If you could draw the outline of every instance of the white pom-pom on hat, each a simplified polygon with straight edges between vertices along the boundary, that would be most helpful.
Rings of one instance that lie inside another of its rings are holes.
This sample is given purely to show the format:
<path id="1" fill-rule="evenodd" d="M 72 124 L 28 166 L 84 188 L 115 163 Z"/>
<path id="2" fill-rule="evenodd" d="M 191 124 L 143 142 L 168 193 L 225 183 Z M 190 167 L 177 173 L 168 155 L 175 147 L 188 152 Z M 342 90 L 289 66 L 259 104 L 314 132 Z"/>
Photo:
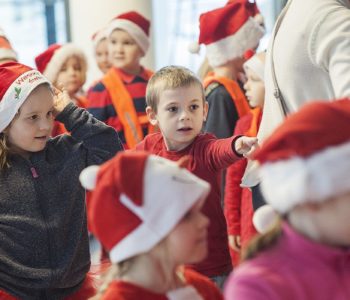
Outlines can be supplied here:
<path id="1" fill-rule="evenodd" d="M 253 220 L 252 221 L 255 228 L 259 233 L 264 233 L 268 231 L 276 221 L 278 215 L 274 209 L 269 205 L 263 205 L 256 210 L 253 216 Z"/>
<path id="2" fill-rule="evenodd" d="M 99 166 L 95 165 L 94 165 L 86 168 L 82 171 L 79 177 L 79 179 L 83 187 L 88 190 L 94 190 L 97 180 L 97 175 L 100 168 Z"/>
<path id="3" fill-rule="evenodd" d="M 188 48 L 188 50 L 190 53 L 197 54 L 200 52 L 200 44 L 199 46 L 198 42 L 192 41 L 194 42 L 189 43 Z"/>

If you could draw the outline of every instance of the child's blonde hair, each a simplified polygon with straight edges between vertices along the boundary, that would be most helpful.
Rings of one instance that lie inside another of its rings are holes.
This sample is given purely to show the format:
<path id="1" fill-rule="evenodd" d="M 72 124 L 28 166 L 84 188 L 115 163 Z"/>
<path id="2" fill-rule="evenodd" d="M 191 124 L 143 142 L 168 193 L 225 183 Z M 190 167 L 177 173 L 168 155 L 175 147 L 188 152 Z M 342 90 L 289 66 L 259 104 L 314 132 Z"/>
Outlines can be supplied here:
<path id="1" fill-rule="evenodd" d="M 0 134 L 0 171 L 5 169 L 9 167 L 8 159 L 9 151 L 8 143 L 5 135 L 2 131 Z"/>
<path id="2" fill-rule="evenodd" d="M 160 93 L 165 90 L 170 89 L 174 89 L 182 87 L 187 87 L 193 85 L 197 86 L 201 90 L 203 101 L 205 101 L 205 95 L 203 86 L 200 80 L 193 72 L 186 68 L 181 66 L 168 66 L 162 68 L 153 75 L 149 81 L 147 86 L 146 93 L 146 98 L 147 106 L 150 106 L 154 112 L 157 112 L 157 108 L 159 100 Z"/>

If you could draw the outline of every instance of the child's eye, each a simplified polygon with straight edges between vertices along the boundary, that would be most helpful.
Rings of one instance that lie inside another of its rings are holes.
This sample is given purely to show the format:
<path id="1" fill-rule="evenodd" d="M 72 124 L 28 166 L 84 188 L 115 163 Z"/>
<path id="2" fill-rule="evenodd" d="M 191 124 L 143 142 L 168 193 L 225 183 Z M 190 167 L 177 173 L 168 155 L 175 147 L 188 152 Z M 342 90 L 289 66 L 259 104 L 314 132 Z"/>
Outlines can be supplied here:
<path id="1" fill-rule="evenodd" d="M 48 112 L 47 115 L 48 117 L 52 117 L 53 115 L 53 111 L 52 110 Z"/>
<path id="2" fill-rule="evenodd" d="M 193 110 L 197 110 L 199 107 L 199 105 L 195 104 L 194 104 L 190 106 L 190 109 Z"/>
<path id="3" fill-rule="evenodd" d="M 171 112 L 177 112 L 178 108 L 174 106 L 172 107 L 167 108 L 168 111 Z"/>
<path id="4" fill-rule="evenodd" d="M 28 118 L 30 120 L 34 120 L 38 119 L 38 115 L 33 115 Z"/>

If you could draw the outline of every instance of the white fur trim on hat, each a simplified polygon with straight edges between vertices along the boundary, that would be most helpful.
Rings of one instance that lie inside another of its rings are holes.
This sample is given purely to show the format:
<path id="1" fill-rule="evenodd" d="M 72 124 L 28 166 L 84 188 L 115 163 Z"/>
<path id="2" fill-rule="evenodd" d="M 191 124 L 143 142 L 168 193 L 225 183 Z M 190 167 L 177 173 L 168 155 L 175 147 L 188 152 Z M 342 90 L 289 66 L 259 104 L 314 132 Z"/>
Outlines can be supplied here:
<path id="1" fill-rule="evenodd" d="M 100 168 L 100 167 L 96 165 L 92 165 L 84 169 L 80 174 L 79 179 L 83 187 L 88 190 L 93 190 L 96 186 L 98 172 Z"/>
<path id="2" fill-rule="evenodd" d="M 176 163 L 154 155 L 150 155 L 146 163 L 143 178 L 143 203 L 140 207 L 125 194 L 121 194 L 120 200 L 125 206 L 142 220 L 142 224 L 124 238 L 112 248 L 109 254 L 112 262 L 117 263 L 139 254 L 147 252 L 162 240 L 175 227 L 190 208 L 201 199 L 204 199 L 208 194 L 210 190 L 209 184 L 194 175 L 187 170 L 179 167 Z"/>
<path id="3" fill-rule="evenodd" d="M 83 51 L 79 48 L 73 44 L 69 43 L 65 44 L 61 47 L 55 51 L 53 56 L 47 65 L 44 72 L 43 73 L 48 79 L 50 81 L 54 84 L 57 79 L 58 73 L 59 73 L 62 67 L 68 58 L 72 56 L 77 56 L 81 61 L 83 69 L 86 71 L 87 67 L 87 60 L 85 55 Z"/>
<path id="4" fill-rule="evenodd" d="M 15 51 L 11 49 L 1 48 L 0 49 L 0 60 L 9 59 L 17 61 L 17 55 Z"/>
<path id="5" fill-rule="evenodd" d="M 260 169 L 262 191 L 267 203 L 268 203 L 277 211 L 284 214 L 297 205 L 310 202 L 322 202 L 334 196 L 338 196 L 350 191 L 350 178 L 349 174 L 350 166 L 350 141 L 339 146 L 330 147 L 307 158 L 296 157 L 286 160 L 267 163 L 263 164 Z"/>
<path id="6" fill-rule="evenodd" d="M 145 54 L 146 54 L 147 51 L 149 47 L 149 39 L 145 32 L 137 25 L 131 21 L 124 19 L 114 19 L 108 26 L 107 30 L 107 34 L 109 37 L 111 33 L 116 29 L 121 29 L 129 33 L 130 35 L 136 42 Z"/>
<path id="7" fill-rule="evenodd" d="M 213 67 L 218 67 L 235 58 L 240 57 L 249 49 L 255 48 L 258 45 L 259 41 L 264 34 L 264 30 L 251 16 L 240 28 L 235 34 L 222 39 L 216 42 L 206 45 L 206 53 L 209 63 Z"/>
<path id="8" fill-rule="evenodd" d="M 31 70 L 24 73 L 17 78 L 10 86 L 5 93 L 0 103 L 0 132 L 2 132 L 11 122 L 17 113 L 22 104 L 23 104 L 33 90 L 38 86 L 44 83 L 50 84 L 48 80 L 37 70 Z"/>
<path id="9" fill-rule="evenodd" d="M 245 70 L 250 69 L 263 81 L 264 81 L 264 68 L 265 70 L 264 63 L 255 55 L 245 62 L 243 66 Z"/>

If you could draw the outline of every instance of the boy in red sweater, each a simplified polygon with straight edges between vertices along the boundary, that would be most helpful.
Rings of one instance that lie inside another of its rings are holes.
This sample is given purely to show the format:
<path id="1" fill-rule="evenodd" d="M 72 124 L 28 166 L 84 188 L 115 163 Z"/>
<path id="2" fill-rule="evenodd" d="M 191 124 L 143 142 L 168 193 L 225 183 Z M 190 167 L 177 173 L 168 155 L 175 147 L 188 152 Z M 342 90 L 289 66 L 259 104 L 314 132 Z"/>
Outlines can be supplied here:
<path id="1" fill-rule="evenodd" d="M 190 155 L 192 159 L 188 167 L 191 172 L 210 183 L 212 188 L 210 193 L 203 207 L 202 211 L 211 221 L 208 232 L 208 244 L 209 254 L 207 258 L 200 263 L 193 265 L 194 269 L 211 278 L 221 287 L 227 274 L 232 268 L 228 246 L 226 223 L 220 202 L 221 193 L 220 189 L 221 171 L 244 155 L 248 155 L 255 149 L 256 139 L 242 136 L 235 136 L 225 139 L 216 139 L 212 134 L 202 134 L 201 130 L 207 114 L 208 106 L 205 100 L 203 87 L 199 79 L 190 71 L 184 67 L 170 66 L 161 69 L 150 79 L 146 92 L 147 107 L 146 111 L 152 125 L 159 127 L 160 132 L 149 135 L 141 143 L 136 146 L 136 150 L 145 150 L 157 155 L 176 161 L 185 155 Z"/>

